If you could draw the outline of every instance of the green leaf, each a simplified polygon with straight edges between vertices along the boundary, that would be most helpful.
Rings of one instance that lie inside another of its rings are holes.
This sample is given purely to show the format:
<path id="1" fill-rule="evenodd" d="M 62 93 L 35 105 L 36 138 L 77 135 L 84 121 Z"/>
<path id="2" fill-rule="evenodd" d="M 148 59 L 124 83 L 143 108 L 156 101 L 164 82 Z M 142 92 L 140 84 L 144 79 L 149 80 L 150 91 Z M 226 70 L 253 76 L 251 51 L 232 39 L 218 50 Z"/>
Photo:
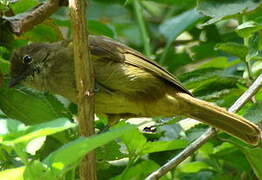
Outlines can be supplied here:
<path id="1" fill-rule="evenodd" d="M 186 147 L 188 145 L 188 141 L 184 140 L 172 140 L 170 141 L 163 141 L 151 142 L 147 142 L 144 146 L 142 151 L 141 154 L 146 154 L 156 152 L 166 151 L 180 149 Z"/>
<path id="2" fill-rule="evenodd" d="M 21 130 L 25 129 L 26 125 L 21 122 L 16 120 L 4 118 L 0 118 L 0 136 L 2 136 L 8 134 L 14 133 Z"/>
<path id="3" fill-rule="evenodd" d="M 173 42 L 178 36 L 179 35 L 184 31 L 191 28 L 192 27 L 204 17 L 200 14 L 194 9 L 186 11 L 179 15 L 165 21 L 159 26 L 160 33 L 165 37 L 168 42 L 169 43 Z"/>
<path id="4" fill-rule="evenodd" d="M 253 21 L 247 21 L 240 25 L 236 28 L 236 32 L 237 32 L 239 36 L 244 37 L 242 38 L 248 37 L 253 33 L 259 31 L 261 28 L 262 30 L 262 25 L 259 24 Z"/>
<path id="5" fill-rule="evenodd" d="M 108 161 L 117 160 L 123 158 L 127 156 L 127 154 L 124 154 L 120 152 L 120 149 L 121 147 L 117 142 L 113 141 L 109 143 L 96 149 L 96 159 L 99 161 Z"/>
<path id="6" fill-rule="evenodd" d="M 65 118 L 59 118 L 59 119 L 44 123 L 35 125 L 33 126 L 28 126 L 23 130 L 5 135 L 1 136 L 1 141 L 0 143 L 3 144 L 10 146 L 14 146 L 14 145 L 22 143 L 26 143 L 33 139 L 43 136 L 45 136 L 57 133 L 62 131 L 76 126 L 76 124 L 75 123 L 71 123 L 70 120 L 69 120 Z"/>
<path id="7" fill-rule="evenodd" d="M 193 94 L 196 96 L 213 96 L 213 98 L 218 97 L 222 94 L 218 93 L 221 92 L 223 90 L 225 90 L 225 92 L 222 92 L 223 94 L 228 92 L 230 88 L 237 88 L 236 84 L 238 79 L 236 78 L 217 78 L 215 79 L 209 79 L 211 80 L 204 82 L 206 83 L 199 87 L 198 87 L 193 90 Z"/>
<path id="8" fill-rule="evenodd" d="M 229 54 L 240 58 L 243 59 L 245 58 L 248 52 L 248 48 L 245 46 L 244 45 L 233 42 L 228 42 L 224 43 L 220 43 L 215 46 L 215 47 L 216 50 L 220 50 L 225 52 Z"/>
<path id="9" fill-rule="evenodd" d="M 149 173 L 150 173 L 160 167 L 159 166 L 159 165 L 153 161 L 152 160 L 148 160 L 137 164 L 127 169 L 129 170 L 125 171 L 120 175 L 113 178 L 111 179 L 114 180 L 133 179 L 145 179 Z M 161 178 L 166 179 L 165 177 L 160 178 L 163 179 Z"/>
<path id="10" fill-rule="evenodd" d="M 147 141 L 143 134 L 136 128 L 135 128 L 132 130 L 133 131 L 122 136 L 122 138 L 121 138 L 127 147 L 129 154 L 135 155 L 140 153 Z M 122 125 L 121 121 L 119 124 L 114 127 L 117 127 Z"/>
<path id="11" fill-rule="evenodd" d="M 178 167 L 181 172 L 188 173 L 194 173 L 198 172 L 202 170 L 215 170 L 212 167 L 205 163 L 201 161 L 195 161 L 197 162 L 193 162 L 185 163 L 178 166 L 180 167 Z"/>
<path id="12" fill-rule="evenodd" d="M 0 72 L 2 72 L 4 74 L 8 74 L 9 73 L 9 69 L 11 68 L 9 68 L 10 64 L 9 61 L 5 60 L 4 59 L 0 57 Z"/>
<path id="13" fill-rule="evenodd" d="M 8 117 L 19 120 L 26 124 L 35 124 L 55 119 L 61 117 L 70 117 L 67 112 L 66 108 L 54 97 L 50 95 L 44 95 L 43 93 L 20 90 L 15 89 L 11 88 L 6 88 L 2 87 L 4 88 L 0 88 L 0 108 Z"/>
<path id="14" fill-rule="evenodd" d="M 109 25 L 101 23 L 101 22 L 93 20 L 89 20 L 88 23 L 88 27 L 91 34 L 99 35 L 103 35 L 113 38 L 115 38 L 116 35 L 114 34 L 116 33 Z"/>
<path id="15" fill-rule="evenodd" d="M 37 5 L 38 3 L 38 1 L 36 0 L 18 0 L 20 1 L 16 1 L 16 2 L 11 4 L 11 7 L 15 14 L 22 13 L 31 8 Z"/>
<path id="16" fill-rule="evenodd" d="M 156 0 L 152 0 L 150 1 L 154 1 L 158 3 L 168 4 L 172 5 L 181 6 L 192 7 L 196 4 L 196 0 L 182 0 L 184 1 L 178 0 L 160 0 L 162 1 Z M 143 0 L 145 1 L 147 0 Z"/>
<path id="17" fill-rule="evenodd" d="M 262 177 L 262 166 L 261 162 L 262 156 L 262 149 L 260 148 L 248 149 L 250 148 L 244 148 L 246 149 L 242 149 L 242 150 L 253 169 L 258 179 L 261 179 Z"/>
<path id="18" fill-rule="evenodd" d="M 48 157 L 44 159 L 44 163 L 46 163 L 52 170 L 57 176 L 73 167 L 73 165 L 79 162 L 85 155 L 87 153 L 98 147 L 103 145 L 125 134 L 129 134 L 134 130 L 134 126 L 132 126 L 128 124 L 124 125 L 104 133 L 87 138 L 85 138 L 81 137 L 63 146 L 49 155 Z"/>
<path id="19" fill-rule="evenodd" d="M 23 34 L 20 38 L 23 39 L 29 40 L 35 42 L 54 42 L 59 40 L 63 40 L 62 34 L 61 33 L 57 25 L 56 25 L 50 20 L 46 20 L 45 22 L 36 26 L 31 30 Z"/>
<path id="20" fill-rule="evenodd" d="M 54 180 L 58 180 L 60 179 L 56 178 L 52 172 L 49 167 L 48 167 L 44 164 L 37 160 L 32 161 L 30 164 L 26 166 L 24 174 L 25 180 Z"/>
<path id="21" fill-rule="evenodd" d="M 198 67 L 200 68 L 198 69 L 203 68 L 222 68 L 224 69 L 232 66 L 240 62 L 240 60 L 229 61 L 227 58 L 223 57 L 217 57 L 213 58 L 205 63 L 204 63 Z"/>
<path id="22" fill-rule="evenodd" d="M 0 179 L 3 180 L 24 180 L 24 176 L 25 166 L 21 166 L 23 167 L 14 168 L 5 170 L 0 172 Z"/>
<path id="23" fill-rule="evenodd" d="M 198 4 L 197 7 L 198 11 L 199 11 L 205 15 L 208 16 L 212 17 L 213 18 L 204 24 L 204 25 L 208 25 L 214 23 L 223 18 L 229 17 L 237 14 L 251 11 L 255 9 L 261 5 L 261 0 L 253 1 L 255 0 L 225 0 L 221 1 L 211 0 L 198 0 Z"/>
<path id="24" fill-rule="evenodd" d="M 262 122 L 262 101 L 258 101 L 257 103 L 253 104 L 252 105 L 246 112 L 244 115 L 245 118 L 250 120 L 255 123 L 259 123 Z"/>

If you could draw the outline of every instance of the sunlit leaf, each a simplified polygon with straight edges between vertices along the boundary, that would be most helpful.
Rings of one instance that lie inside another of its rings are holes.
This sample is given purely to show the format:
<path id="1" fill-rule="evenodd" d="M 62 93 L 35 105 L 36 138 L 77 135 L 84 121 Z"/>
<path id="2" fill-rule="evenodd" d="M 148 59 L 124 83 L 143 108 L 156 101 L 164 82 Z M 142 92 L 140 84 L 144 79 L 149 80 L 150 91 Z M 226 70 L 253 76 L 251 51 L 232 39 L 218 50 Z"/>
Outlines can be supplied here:
<path id="1" fill-rule="evenodd" d="M 125 134 L 131 133 L 133 129 L 134 131 L 134 126 L 133 126 L 126 124 L 127 125 L 120 126 L 120 127 L 101 134 L 86 138 L 81 137 L 63 146 L 49 155 L 46 159 L 45 157 L 44 163 L 48 165 L 56 175 L 61 175 L 61 173 L 66 171 L 70 169 L 71 167 L 77 163 L 84 157 L 86 153 L 115 139 Z"/>
<path id="2" fill-rule="evenodd" d="M 62 131 L 76 126 L 76 124 L 65 118 L 62 118 L 55 120 L 36 125 L 30 126 L 25 127 L 19 131 L 1 136 L 1 141 L 0 143 L 3 144 L 11 146 L 13 146 L 20 143 L 26 143 L 33 139 L 43 136 L 45 136 L 57 133 Z"/>

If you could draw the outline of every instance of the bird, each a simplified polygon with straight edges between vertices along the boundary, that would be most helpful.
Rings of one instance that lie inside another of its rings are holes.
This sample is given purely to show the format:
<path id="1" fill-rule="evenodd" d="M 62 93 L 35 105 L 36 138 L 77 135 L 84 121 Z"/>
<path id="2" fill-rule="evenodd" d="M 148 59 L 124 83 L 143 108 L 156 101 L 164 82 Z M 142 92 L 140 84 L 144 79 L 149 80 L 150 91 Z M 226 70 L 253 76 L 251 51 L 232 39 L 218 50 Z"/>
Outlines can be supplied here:
<path id="1" fill-rule="evenodd" d="M 91 60 L 94 68 L 95 78 L 95 112 L 98 114 L 103 114 L 108 117 L 110 124 L 114 124 L 121 118 L 126 119 L 134 117 L 172 117 L 179 115 L 190 117 L 219 129 L 251 145 L 256 145 L 260 142 L 261 136 L 261 129 L 255 124 L 236 114 L 229 112 L 222 108 L 202 100 L 195 98 L 189 90 L 187 90 L 177 78 L 155 62 L 146 57 L 141 53 L 113 39 L 103 36 L 89 35 L 88 42 L 91 55 Z M 76 82 L 74 72 L 74 60 L 73 45 L 70 39 L 51 43 L 32 43 L 14 51 L 11 57 L 11 64 L 10 69 L 11 79 L 9 83 L 9 87 L 13 87 L 19 84 L 39 90 L 61 95 L 73 102 L 77 104 L 77 93 Z"/>

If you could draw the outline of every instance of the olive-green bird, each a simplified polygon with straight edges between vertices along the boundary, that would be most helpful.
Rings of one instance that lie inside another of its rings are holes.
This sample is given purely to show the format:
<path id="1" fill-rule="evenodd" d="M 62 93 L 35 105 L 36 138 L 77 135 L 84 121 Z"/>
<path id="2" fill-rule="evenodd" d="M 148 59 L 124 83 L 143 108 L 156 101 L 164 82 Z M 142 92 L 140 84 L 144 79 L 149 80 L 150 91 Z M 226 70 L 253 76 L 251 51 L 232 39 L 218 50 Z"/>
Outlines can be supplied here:
<path id="1" fill-rule="evenodd" d="M 194 118 L 224 131 L 250 144 L 256 145 L 260 141 L 261 135 L 261 130 L 253 123 L 235 114 L 228 112 L 222 108 L 213 105 L 201 100 L 194 98 L 190 92 L 181 84 L 177 78 L 156 63 L 150 60 L 138 52 L 120 43 L 106 37 L 94 36 L 89 36 L 89 41 L 95 72 L 96 85 L 95 104 L 96 113 L 107 114 L 110 120 L 122 118 L 137 117 L 171 117 L 175 115 L 183 115 Z M 61 95 L 76 103 L 77 94 L 76 89 L 74 71 L 73 49 L 68 40 L 54 43 L 34 43 L 19 49 L 13 53 L 11 64 L 11 76 L 10 87 L 20 83 L 28 87 Z"/>

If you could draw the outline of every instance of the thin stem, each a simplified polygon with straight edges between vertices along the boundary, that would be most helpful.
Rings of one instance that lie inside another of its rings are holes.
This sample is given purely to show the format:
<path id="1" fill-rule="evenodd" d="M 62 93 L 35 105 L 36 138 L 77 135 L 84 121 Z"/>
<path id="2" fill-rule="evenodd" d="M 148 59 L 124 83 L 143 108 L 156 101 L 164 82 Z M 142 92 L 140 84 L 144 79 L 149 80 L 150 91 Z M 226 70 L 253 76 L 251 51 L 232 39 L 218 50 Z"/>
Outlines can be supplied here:
<path id="1" fill-rule="evenodd" d="M 193 142 L 186 148 L 182 151 L 175 157 L 161 167 L 157 170 L 150 174 L 146 179 L 147 180 L 154 180 L 158 179 L 167 173 L 167 172 L 176 167 L 183 161 L 191 155 L 196 151 L 212 137 L 216 134 L 217 130 L 213 128 L 210 128 L 196 140 Z M 249 101 L 258 91 L 262 85 L 262 73 L 254 82 L 245 93 L 243 93 L 237 101 L 230 107 L 228 111 L 231 112 L 235 112 L 237 111 Z"/>
<path id="2" fill-rule="evenodd" d="M 145 54 L 146 56 L 150 57 L 152 54 L 150 44 L 150 39 L 147 31 L 145 22 L 143 16 L 143 10 L 139 1 L 137 0 L 135 0 L 133 1 L 135 12 L 139 26 L 139 27 L 141 34 L 144 46 Z"/>
<path id="3" fill-rule="evenodd" d="M 168 42 L 164 48 L 163 52 L 160 58 L 159 62 L 162 66 L 165 62 L 166 56 L 170 47 L 172 44 L 172 42 Z"/>
<path id="4" fill-rule="evenodd" d="M 253 79 L 252 71 L 251 70 L 251 66 L 250 62 L 248 58 L 248 53 L 247 55 L 244 59 L 245 64 L 247 69 L 248 77 L 249 81 L 251 82 Z M 250 44 L 249 43 L 249 37 L 245 37 L 243 38 L 244 42 L 244 45 L 249 48 Z M 247 21 L 246 18 L 246 16 L 244 16 L 243 15 L 242 20 L 243 23 Z"/>

